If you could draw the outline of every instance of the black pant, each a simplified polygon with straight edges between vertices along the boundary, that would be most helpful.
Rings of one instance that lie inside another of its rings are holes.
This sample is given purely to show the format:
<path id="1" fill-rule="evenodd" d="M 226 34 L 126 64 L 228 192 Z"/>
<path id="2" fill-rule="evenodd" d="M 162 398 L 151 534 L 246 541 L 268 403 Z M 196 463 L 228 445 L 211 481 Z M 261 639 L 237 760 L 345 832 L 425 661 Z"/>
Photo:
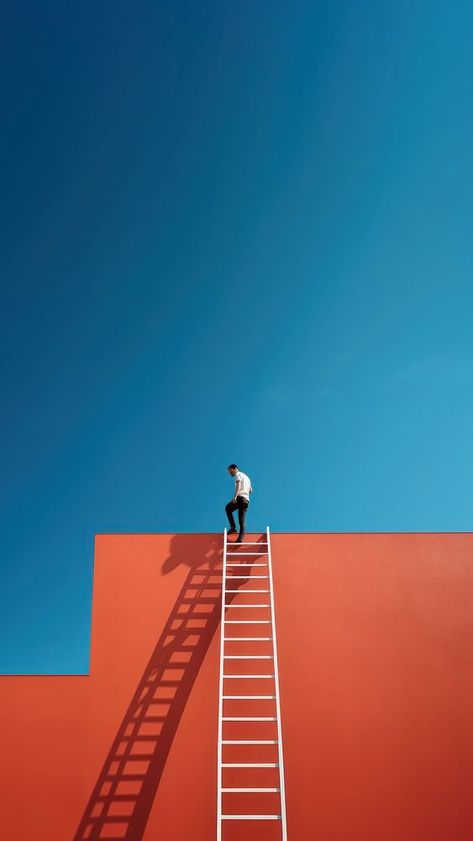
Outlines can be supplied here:
<path id="1" fill-rule="evenodd" d="M 244 497 L 238 496 L 235 503 L 233 500 L 227 504 L 225 508 L 231 529 L 235 529 L 236 527 L 233 512 L 238 509 L 239 531 L 239 537 L 243 538 L 245 533 L 245 517 L 249 502 Z"/>

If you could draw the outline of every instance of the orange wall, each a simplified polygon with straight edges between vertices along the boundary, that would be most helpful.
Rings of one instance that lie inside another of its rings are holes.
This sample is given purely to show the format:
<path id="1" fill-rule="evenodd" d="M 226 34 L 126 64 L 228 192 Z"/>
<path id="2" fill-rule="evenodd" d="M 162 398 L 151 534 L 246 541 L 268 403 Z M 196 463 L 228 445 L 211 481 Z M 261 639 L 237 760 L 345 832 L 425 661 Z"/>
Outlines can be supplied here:
<path id="1" fill-rule="evenodd" d="M 290 841 L 421 841 L 470 841 L 473 809 L 469 782 L 473 765 L 473 737 L 470 723 L 473 700 L 472 646 L 473 534 L 359 535 L 275 534 L 272 540 L 278 634 Z M 104 836 L 137 841 L 207 841 L 214 836 L 215 817 L 218 650 L 218 589 L 213 567 L 220 559 L 221 535 L 100 535 L 96 540 L 90 677 L 0 677 L 0 784 L 2 837 L 11 841 L 75 841 L 83 814 L 143 673 L 148 685 L 165 662 L 169 645 L 161 634 L 178 606 L 201 597 L 190 590 L 200 574 L 209 588 L 202 628 L 196 632 L 195 654 L 183 663 L 178 698 L 160 753 L 169 757 L 146 781 L 148 803 L 141 817 L 147 828 L 138 831 L 126 817 Z M 273 826 L 257 829 L 241 823 L 226 830 L 228 841 L 275 838 Z"/>

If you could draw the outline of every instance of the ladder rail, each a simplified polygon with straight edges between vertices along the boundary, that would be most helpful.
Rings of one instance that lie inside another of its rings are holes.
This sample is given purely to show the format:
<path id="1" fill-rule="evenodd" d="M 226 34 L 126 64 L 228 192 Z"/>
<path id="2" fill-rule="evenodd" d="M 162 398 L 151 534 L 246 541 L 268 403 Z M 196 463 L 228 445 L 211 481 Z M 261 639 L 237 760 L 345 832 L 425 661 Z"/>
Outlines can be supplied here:
<path id="1" fill-rule="evenodd" d="M 269 526 L 267 526 L 266 531 L 268 547 L 268 571 L 270 586 L 271 620 L 273 643 L 273 663 L 275 694 L 276 714 L 277 720 L 276 724 L 278 744 L 278 762 L 279 766 L 280 798 L 281 828 L 282 841 L 287 841 L 287 824 L 285 790 L 285 778 L 283 754 L 280 694 L 278 657 L 276 627 L 275 615 L 274 594 L 272 562 L 272 557 Z"/>
<path id="2" fill-rule="evenodd" d="M 217 841 L 222 841 L 222 760 L 223 718 L 224 673 L 224 653 L 225 619 L 226 602 L 225 595 L 226 570 L 227 552 L 227 530 L 225 527 L 224 535 L 222 578 L 221 620 L 220 627 L 220 651 L 219 674 L 219 691 L 218 724 L 217 761 Z"/>

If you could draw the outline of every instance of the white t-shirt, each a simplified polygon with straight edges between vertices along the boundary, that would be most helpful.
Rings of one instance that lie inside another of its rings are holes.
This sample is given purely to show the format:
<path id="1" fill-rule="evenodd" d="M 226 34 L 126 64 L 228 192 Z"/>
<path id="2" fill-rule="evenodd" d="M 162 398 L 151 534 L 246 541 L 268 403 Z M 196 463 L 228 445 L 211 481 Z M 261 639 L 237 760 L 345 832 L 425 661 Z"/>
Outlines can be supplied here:
<path id="1" fill-rule="evenodd" d="M 250 478 L 246 474 L 241 471 L 237 471 L 234 476 L 236 484 L 235 485 L 235 494 L 243 497 L 249 502 L 250 491 L 252 491 L 252 487 Z M 238 482 L 240 482 L 239 491 L 238 488 Z"/>

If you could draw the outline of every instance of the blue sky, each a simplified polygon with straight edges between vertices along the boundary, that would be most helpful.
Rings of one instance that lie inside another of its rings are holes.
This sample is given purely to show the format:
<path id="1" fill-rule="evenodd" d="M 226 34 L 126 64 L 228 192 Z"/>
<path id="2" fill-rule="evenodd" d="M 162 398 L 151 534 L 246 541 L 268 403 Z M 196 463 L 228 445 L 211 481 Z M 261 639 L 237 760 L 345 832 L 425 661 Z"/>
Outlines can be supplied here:
<path id="1" fill-rule="evenodd" d="M 249 525 L 284 531 L 467 531 L 473 526 L 473 279 L 473 95 L 472 6 L 466 2 L 235 2 L 11 4 L 1 11 L 2 102 L 0 244 L 2 297 L 1 318 L 1 624 L 1 672 L 85 672 L 88 667 L 93 536 L 99 532 L 220 531 L 232 485 L 224 467 L 235 460 L 251 475 L 255 488 Z"/>

